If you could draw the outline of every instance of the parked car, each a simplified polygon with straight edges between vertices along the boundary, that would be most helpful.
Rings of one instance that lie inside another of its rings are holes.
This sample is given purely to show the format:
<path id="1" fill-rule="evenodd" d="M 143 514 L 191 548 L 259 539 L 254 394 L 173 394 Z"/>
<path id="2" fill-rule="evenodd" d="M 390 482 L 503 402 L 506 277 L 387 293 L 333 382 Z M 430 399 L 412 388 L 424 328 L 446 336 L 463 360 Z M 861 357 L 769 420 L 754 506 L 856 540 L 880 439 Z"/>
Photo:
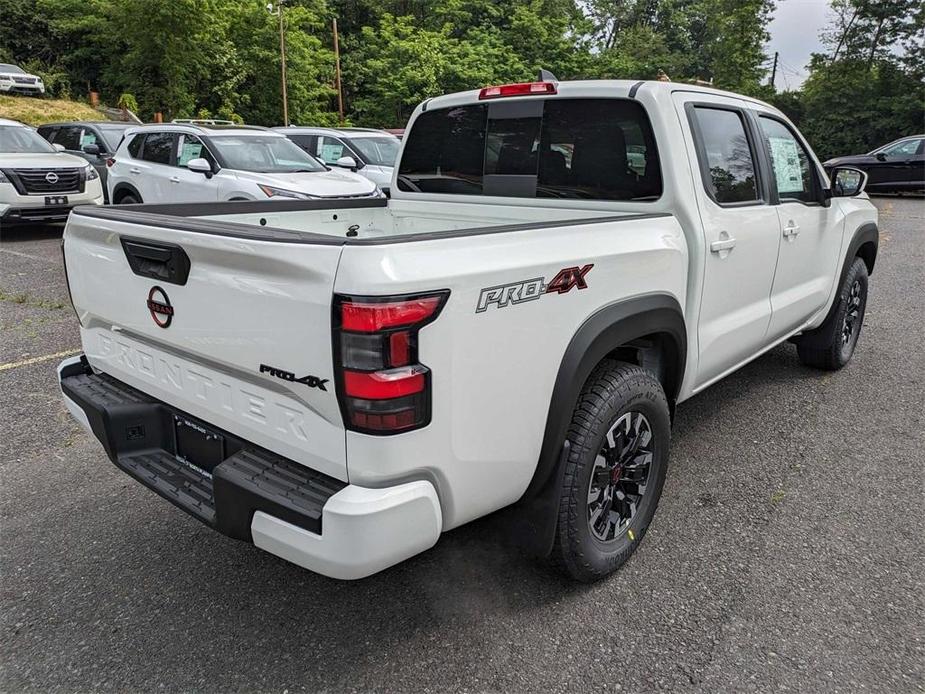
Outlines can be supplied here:
<path id="1" fill-rule="evenodd" d="M 90 163 L 96 170 L 101 180 L 105 198 L 109 202 L 107 184 L 108 172 L 107 161 L 112 157 L 128 128 L 138 126 L 132 123 L 107 121 L 80 122 L 71 122 L 53 123 L 42 125 L 37 128 L 38 133 L 51 143 L 63 147 L 65 152 L 81 157 Z"/>
<path id="2" fill-rule="evenodd" d="M 302 127 L 273 128 L 285 135 L 307 152 L 328 165 L 346 168 L 357 172 L 371 180 L 383 189 L 387 189 L 391 183 L 393 169 L 400 147 L 400 141 L 393 135 L 381 130 L 357 128 L 343 128 L 339 129 Z"/>
<path id="3" fill-rule="evenodd" d="M 45 140 L 32 128 L 16 121 L 0 119 L 0 227 L 21 223 L 60 221 L 66 219 L 72 207 L 79 204 L 101 205 L 104 199 L 100 179 L 95 169 L 82 159 L 65 153 Z"/>
<path id="4" fill-rule="evenodd" d="M 34 96 L 40 96 L 44 94 L 45 90 L 44 83 L 40 76 L 28 73 L 18 66 L 11 64 L 0 63 L 0 93 L 13 94 L 20 94 Z"/>
<path id="5" fill-rule="evenodd" d="M 525 543 L 580 581 L 595 580 L 623 565 L 646 535 L 666 478 L 674 408 L 776 345 L 792 340 L 805 365 L 835 371 L 850 361 L 861 331 L 878 246 L 877 211 L 863 192 L 865 173 L 847 167 L 832 170 L 833 186 L 800 133 L 776 108 L 752 98 L 683 83 L 546 80 L 434 97 L 413 112 L 390 199 L 304 201 L 75 209 L 64 232 L 64 259 L 85 353 L 58 366 L 65 405 L 120 469 L 209 526 L 316 572 L 346 580 L 369 575 L 435 545 L 441 533 L 519 501 Z"/>
<path id="6" fill-rule="evenodd" d="M 865 172 L 868 176 L 867 189 L 872 192 L 882 192 L 925 191 L 925 135 L 916 135 L 899 139 L 863 155 L 855 155 L 838 157 L 827 160 L 823 165 L 827 171 L 840 166 L 852 166 Z"/>
<path id="7" fill-rule="evenodd" d="M 382 194 L 372 181 L 347 170 L 331 170 L 296 146 L 283 135 L 262 127 L 195 124 L 157 124 L 130 128 L 109 165 L 108 187 L 110 200 L 115 204 L 150 202 L 189 202 L 278 198 L 301 199 L 340 197 L 376 197 Z"/>

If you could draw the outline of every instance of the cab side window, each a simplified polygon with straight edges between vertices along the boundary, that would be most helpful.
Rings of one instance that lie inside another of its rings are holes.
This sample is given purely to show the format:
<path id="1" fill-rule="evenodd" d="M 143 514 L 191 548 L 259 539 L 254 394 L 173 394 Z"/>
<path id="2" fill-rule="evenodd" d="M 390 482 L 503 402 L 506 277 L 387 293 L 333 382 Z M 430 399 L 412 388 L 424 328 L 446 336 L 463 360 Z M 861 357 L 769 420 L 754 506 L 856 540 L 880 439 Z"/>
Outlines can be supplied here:
<path id="1" fill-rule="evenodd" d="M 819 201 L 819 192 L 815 183 L 812 161 L 804 147 L 788 127 L 776 119 L 760 116 L 759 123 L 769 152 L 780 201 L 794 200 L 806 203 Z"/>
<path id="2" fill-rule="evenodd" d="M 708 191 L 715 201 L 720 204 L 755 202 L 759 200 L 755 160 L 742 115 L 739 111 L 713 107 L 698 106 L 693 109 L 695 130 L 699 141 L 698 154 Z"/>

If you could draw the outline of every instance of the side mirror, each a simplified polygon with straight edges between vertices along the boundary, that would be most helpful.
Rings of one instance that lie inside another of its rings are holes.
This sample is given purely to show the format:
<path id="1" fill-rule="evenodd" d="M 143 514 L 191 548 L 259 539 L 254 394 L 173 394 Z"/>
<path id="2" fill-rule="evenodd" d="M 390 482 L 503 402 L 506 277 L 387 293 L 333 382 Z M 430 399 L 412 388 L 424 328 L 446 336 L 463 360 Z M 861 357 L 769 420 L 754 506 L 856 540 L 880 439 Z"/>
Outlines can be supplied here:
<path id="1" fill-rule="evenodd" d="M 187 165 L 188 170 L 195 172 L 204 174 L 207 178 L 211 178 L 213 174 L 211 164 L 204 158 L 196 158 L 189 161 Z"/>
<path id="2" fill-rule="evenodd" d="M 357 171 L 361 166 L 357 163 L 353 157 L 349 156 L 343 156 L 336 161 L 336 166 L 343 168 L 348 168 L 353 171 Z"/>
<path id="3" fill-rule="evenodd" d="M 87 154 L 95 156 L 99 156 L 101 152 L 99 145 L 95 144 L 87 144 L 82 147 L 82 151 Z"/>
<path id="4" fill-rule="evenodd" d="M 65 147 L 63 145 L 59 144 L 53 144 L 54 149 L 59 152 L 63 152 L 65 151 Z"/>
<path id="5" fill-rule="evenodd" d="M 832 186 L 830 190 L 831 197 L 853 197 L 862 193 L 867 182 L 868 177 L 866 173 L 858 169 L 851 167 L 836 167 L 831 173 L 831 178 Z"/>
<path id="6" fill-rule="evenodd" d="M 886 161 L 886 154 L 882 152 L 880 152 L 875 155 L 876 160 L 881 161 L 881 162 Z"/>

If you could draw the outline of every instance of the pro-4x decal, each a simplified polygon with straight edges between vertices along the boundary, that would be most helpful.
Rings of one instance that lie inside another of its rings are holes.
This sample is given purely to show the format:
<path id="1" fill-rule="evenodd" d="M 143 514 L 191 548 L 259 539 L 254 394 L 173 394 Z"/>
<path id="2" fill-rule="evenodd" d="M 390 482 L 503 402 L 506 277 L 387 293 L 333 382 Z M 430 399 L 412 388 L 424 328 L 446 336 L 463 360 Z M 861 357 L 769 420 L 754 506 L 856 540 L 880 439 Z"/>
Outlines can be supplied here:
<path id="1" fill-rule="evenodd" d="M 308 375 L 303 377 L 297 377 L 294 373 L 264 364 L 260 364 L 260 373 L 267 373 L 271 376 L 291 382 L 300 383 L 306 385 L 311 388 L 320 388 L 323 392 L 327 390 L 325 385 L 330 379 L 323 379 L 312 375 Z"/>
<path id="2" fill-rule="evenodd" d="M 477 306 L 476 313 L 485 312 L 491 305 L 500 308 L 536 300 L 549 293 L 564 294 L 575 288 L 580 290 L 588 288 L 585 277 L 592 268 L 594 264 L 587 264 L 581 267 L 575 266 L 562 269 L 547 283 L 543 277 L 528 279 L 481 289 Z"/>

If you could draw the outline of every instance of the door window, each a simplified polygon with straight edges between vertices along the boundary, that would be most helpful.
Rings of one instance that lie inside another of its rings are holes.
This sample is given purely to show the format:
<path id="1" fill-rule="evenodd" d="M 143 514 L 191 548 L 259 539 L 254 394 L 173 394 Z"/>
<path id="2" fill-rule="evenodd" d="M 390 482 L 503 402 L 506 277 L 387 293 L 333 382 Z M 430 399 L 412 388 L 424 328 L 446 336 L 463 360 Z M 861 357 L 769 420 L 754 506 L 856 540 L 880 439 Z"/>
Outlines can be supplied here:
<path id="1" fill-rule="evenodd" d="M 916 154 L 919 150 L 920 144 L 924 140 L 910 139 L 889 146 L 882 149 L 880 153 L 890 157 L 908 157 Z"/>
<path id="2" fill-rule="evenodd" d="M 328 165 L 334 165 L 342 156 L 351 156 L 350 152 L 345 150 L 344 144 L 338 139 L 326 136 L 319 136 L 316 147 L 316 156 Z"/>
<path id="3" fill-rule="evenodd" d="M 317 137 L 312 135 L 287 135 L 293 142 L 305 151 L 312 154 L 316 151 L 315 146 Z"/>
<path id="4" fill-rule="evenodd" d="M 818 193 L 813 173 L 813 164 L 806 150 L 788 127 L 776 119 L 760 116 L 759 122 L 770 155 L 772 167 L 780 200 L 797 200 L 803 202 L 818 202 Z"/>
<path id="5" fill-rule="evenodd" d="M 150 133 L 146 136 L 142 153 L 142 159 L 151 163 L 166 164 L 170 165 L 172 151 L 175 138 L 175 134 L 163 132 L 165 133 Z"/>
<path id="6" fill-rule="evenodd" d="M 140 158 L 140 155 L 143 141 L 146 137 L 142 134 L 137 134 L 131 137 L 132 139 L 127 146 L 127 149 L 130 155 L 134 158 Z"/>
<path id="7" fill-rule="evenodd" d="M 80 151 L 81 128 L 74 126 L 67 126 L 60 129 L 55 138 L 55 144 L 61 145 L 67 150 L 76 151 Z"/>
<path id="8" fill-rule="evenodd" d="M 83 129 L 81 133 L 80 140 L 80 149 L 87 145 L 100 144 L 97 137 L 96 133 L 91 130 L 87 129 Z"/>
<path id="9" fill-rule="evenodd" d="M 182 134 L 180 138 L 176 165 L 185 168 L 191 160 L 199 158 L 205 158 L 215 169 L 215 161 L 211 154 L 200 139 L 194 135 Z"/>
<path id="10" fill-rule="evenodd" d="M 739 111 L 708 107 L 694 107 L 694 112 L 700 147 L 701 168 L 708 191 L 716 202 L 722 204 L 759 201 L 754 157 L 742 115 Z"/>

